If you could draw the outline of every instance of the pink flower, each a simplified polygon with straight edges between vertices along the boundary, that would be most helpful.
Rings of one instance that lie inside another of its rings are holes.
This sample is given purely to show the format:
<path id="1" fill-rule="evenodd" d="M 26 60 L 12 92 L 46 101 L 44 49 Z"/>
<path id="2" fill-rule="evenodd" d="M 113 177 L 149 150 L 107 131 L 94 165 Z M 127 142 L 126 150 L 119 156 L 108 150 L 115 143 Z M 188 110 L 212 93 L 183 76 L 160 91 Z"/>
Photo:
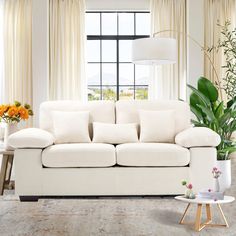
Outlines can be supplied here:
<path id="1" fill-rule="evenodd" d="M 218 170 L 216 166 L 215 168 L 214 166 L 213 171 L 217 171 Z"/>
<path id="2" fill-rule="evenodd" d="M 187 188 L 192 189 L 193 187 L 191 183 L 187 185 Z"/>

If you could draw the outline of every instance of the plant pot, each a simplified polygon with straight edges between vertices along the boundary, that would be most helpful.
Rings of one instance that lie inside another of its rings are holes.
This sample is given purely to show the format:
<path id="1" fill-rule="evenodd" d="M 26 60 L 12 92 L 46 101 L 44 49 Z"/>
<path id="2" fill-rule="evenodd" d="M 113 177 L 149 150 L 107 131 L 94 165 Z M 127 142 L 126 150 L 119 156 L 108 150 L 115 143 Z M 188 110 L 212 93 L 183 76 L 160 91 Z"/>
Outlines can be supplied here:
<path id="1" fill-rule="evenodd" d="M 220 191 L 224 191 L 230 188 L 231 186 L 231 160 L 221 160 L 217 161 L 217 167 L 222 173 L 219 178 Z"/>
<path id="2" fill-rule="evenodd" d="M 4 142 L 4 148 L 7 150 L 13 150 L 15 149 L 8 144 L 8 139 L 10 135 L 18 131 L 17 123 L 7 123 L 5 127 Z"/>

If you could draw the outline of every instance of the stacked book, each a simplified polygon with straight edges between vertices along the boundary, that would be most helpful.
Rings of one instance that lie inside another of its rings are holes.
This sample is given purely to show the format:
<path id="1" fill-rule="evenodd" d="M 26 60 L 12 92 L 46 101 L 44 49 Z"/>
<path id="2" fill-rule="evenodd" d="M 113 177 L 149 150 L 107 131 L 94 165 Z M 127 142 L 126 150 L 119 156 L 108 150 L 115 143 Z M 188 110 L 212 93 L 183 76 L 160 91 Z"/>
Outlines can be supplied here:
<path id="1" fill-rule="evenodd" d="M 198 197 L 203 198 L 215 200 L 223 200 L 224 198 L 224 192 L 214 192 L 213 190 L 209 189 L 207 190 L 202 190 L 198 193 Z"/>

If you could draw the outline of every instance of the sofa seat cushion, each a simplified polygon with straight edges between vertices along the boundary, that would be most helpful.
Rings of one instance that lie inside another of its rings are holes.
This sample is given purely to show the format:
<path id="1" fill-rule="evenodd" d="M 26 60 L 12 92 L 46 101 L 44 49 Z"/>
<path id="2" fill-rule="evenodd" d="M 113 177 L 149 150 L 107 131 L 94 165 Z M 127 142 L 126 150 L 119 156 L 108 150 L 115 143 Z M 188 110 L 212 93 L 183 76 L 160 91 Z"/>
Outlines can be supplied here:
<path id="1" fill-rule="evenodd" d="M 59 144 L 51 146 L 45 149 L 42 154 L 42 162 L 45 167 L 109 167 L 115 165 L 116 163 L 115 147 L 109 144 L 87 143 L 77 143 L 75 144 Z"/>
<path id="2" fill-rule="evenodd" d="M 164 167 L 167 166 L 185 166 L 189 164 L 190 160 L 190 153 L 188 149 L 175 144 L 159 143 L 132 143 L 128 144 L 123 144 L 116 146 L 117 158 L 117 164 L 124 166 L 151 166 L 155 167 L 160 166 Z"/>

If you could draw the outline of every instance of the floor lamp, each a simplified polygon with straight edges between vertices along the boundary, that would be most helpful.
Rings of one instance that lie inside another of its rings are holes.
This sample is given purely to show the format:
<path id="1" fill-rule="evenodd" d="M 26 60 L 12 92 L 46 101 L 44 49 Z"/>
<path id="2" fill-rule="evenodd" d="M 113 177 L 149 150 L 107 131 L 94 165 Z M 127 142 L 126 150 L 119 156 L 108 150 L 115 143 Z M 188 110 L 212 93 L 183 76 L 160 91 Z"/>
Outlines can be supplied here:
<path id="1" fill-rule="evenodd" d="M 164 31 L 155 32 L 152 37 L 138 39 L 133 41 L 132 48 L 132 61 L 134 64 L 147 65 L 155 65 L 172 64 L 176 63 L 177 59 L 177 41 L 173 38 L 168 38 L 154 37 L 159 34 L 165 32 L 173 32 L 177 34 L 183 34 L 194 42 L 201 49 L 208 59 L 212 67 L 216 77 L 218 83 L 220 86 L 220 81 L 215 67 L 206 49 L 199 43 L 193 38 L 189 35 L 185 33 L 173 30 L 162 30 Z M 222 98 L 222 93 L 220 89 L 220 95 Z"/>

